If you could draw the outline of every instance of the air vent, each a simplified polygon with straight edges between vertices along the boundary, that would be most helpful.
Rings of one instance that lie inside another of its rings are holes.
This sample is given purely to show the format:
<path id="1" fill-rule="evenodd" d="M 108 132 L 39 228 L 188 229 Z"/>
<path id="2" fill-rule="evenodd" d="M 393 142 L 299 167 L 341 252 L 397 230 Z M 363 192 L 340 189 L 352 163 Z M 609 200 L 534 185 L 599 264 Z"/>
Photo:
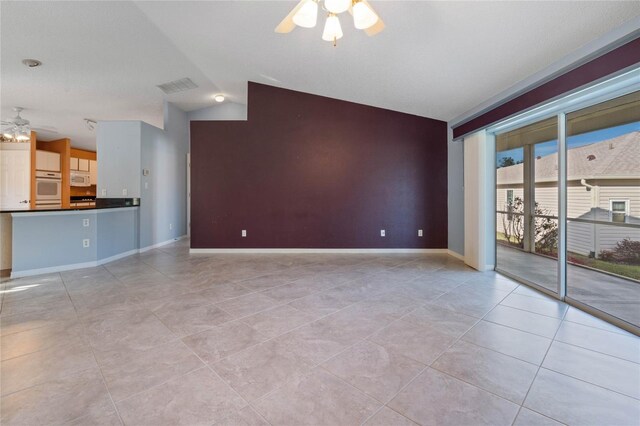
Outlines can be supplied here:
<path id="1" fill-rule="evenodd" d="M 171 94 L 189 90 L 199 87 L 189 78 L 181 79 L 162 84 L 157 86 L 159 88 L 166 94 Z"/>

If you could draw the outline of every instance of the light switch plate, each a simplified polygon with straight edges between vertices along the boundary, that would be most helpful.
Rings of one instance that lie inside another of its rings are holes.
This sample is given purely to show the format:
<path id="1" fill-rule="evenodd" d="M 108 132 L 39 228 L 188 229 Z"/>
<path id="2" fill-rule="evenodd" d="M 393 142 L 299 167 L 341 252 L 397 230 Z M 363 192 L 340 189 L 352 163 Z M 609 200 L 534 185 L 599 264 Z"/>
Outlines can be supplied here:
<path id="1" fill-rule="evenodd" d="M 418 231 L 418 236 L 421 237 L 423 236 L 423 231 L 424 230 L 420 229 Z"/>
<path id="2" fill-rule="evenodd" d="M 125 196 L 129 195 L 128 194 L 128 191 L 125 187 L 122 191 L 122 195 Z"/>
<path id="3" fill-rule="evenodd" d="M 246 230 L 242 230 L 241 235 L 242 237 L 246 237 L 247 236 L 247 232 Z"/>
<path id="4" fill-rule="evenodd" d="M 380 236 L 383 237 L 385 237 L 386 232 L 385 231 L 383 228 L 380 232 Z"/>
<path id="5" fill-rule="evenodd" d="M 107 189 L 102 189 L 101 191 L 101 195 L 104 197 L 107 196 Z"/>

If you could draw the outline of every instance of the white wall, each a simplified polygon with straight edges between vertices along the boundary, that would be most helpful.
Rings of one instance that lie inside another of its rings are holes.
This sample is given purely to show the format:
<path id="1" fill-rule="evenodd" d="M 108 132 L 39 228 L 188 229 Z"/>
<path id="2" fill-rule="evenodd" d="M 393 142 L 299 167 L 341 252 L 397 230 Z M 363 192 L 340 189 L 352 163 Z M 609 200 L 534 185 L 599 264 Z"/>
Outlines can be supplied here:
<path id="1" fill-rule="evenodd" d="M 140 236 L 140 245 L 142 249 L 187 234 L 186 199 L 187 195 L 186 180 L 186 157 L 188 152 L 187 119 L 188 114 L 171 104 L 165 103 L 165 131 L 158 128 L 142 122 L 141 143 L 141 161 L 140 170 L 149 170 L 149 175 L 141 177 Z"/>
<path id="2" fill-rule="evenodd" d="M 102 190 L 107 189 L 107 198 L 140 198 L 140 230 L 139 240 L 140 248 L 146 248 L 187 234 L 186 223 L 187 174 L 186 159 L 189 148 L 188 125 L 187 113 L 169 103 L 165 103 L 165 128 L 161 129 L 140 121 L 103 121 L 99 122 L 96 140 L 100 163 L 98 179 L 99 184 L 97 197 L 102 197 Z M 143 177 L 143 169 L 149 170 L 149 174 Z M 127 195 L 123 195 L 123 188 L 127 188 Z"/>
<path id="3" fill-rule="evenodd" d="M 462 256 L 464 255 L 464 151 L 463 149 L 464 145 L 462 141 L 452 141 L 452 131 L 449 127 L 448 150 L 448 248 Z"/>
<path id="4" fill-rule="evenodd" d="M 215 105 L 197 110 L 191 111 L 188 114 L 189 121 L 208 120 L 227 120 L 231 121 L 238 120 L 247 120 L 247 107 L 248 106 L 230 102 L 227 102 Z"/>
<path id="5" fill-rule="evenodd" d="M 96 140 L 96 149 L 100 159 L 100 166 L 98 170 L 98 177 L 97 198 L 141 198 L 140 183 L 141 145 L 141 131 L 142 121 L 101 121 L 97 123 Z M 127 189 L 127 195 L 123 195 L 123 189 Z"/>
<path id="6" fill-rule="evenodd" d="M 494 190 L 495 186 L 494 161 L 495 138 L 483 130 L 464 138 L 464 249 L 465 263 L 479 271 L 492 270 L 495 264 L 495 199 Z"/>

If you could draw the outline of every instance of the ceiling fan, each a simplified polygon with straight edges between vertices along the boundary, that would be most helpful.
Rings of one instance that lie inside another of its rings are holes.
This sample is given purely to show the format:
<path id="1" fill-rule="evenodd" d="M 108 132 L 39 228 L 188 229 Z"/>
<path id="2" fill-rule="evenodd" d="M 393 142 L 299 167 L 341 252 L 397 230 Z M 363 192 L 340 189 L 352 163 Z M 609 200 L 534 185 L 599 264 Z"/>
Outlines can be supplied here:
<path id="1" fill-rule="evenodd" d="M 373 9 L 367 0 L 301 0 L 281 22 L 274 30 L 278 33 L 289 33 L 297 26 L 308 28 L 312 28 L 316 26 L 319 6 L 327 13 L 327 17 L 322 36 L 323 40 L 332 42 L 335 47 L 336 41 L 343 36 L 338 14 L 348 11 L 352 15 L 355 28 L 364 30 L 367 35 L 372 36 L 377 34 L 383 30 L 385 26 L 382 20 Z"/>
<path id="2" fill-rule="evenodd" d="M 20 115 L 24 108 L 20 107 L 15 107 L 12 109 L 16 112 L 16 116 L 9 120 L 5 121 L 1 121 L 2 127 L 2 136 L 6 139 L 12 139 L 19 142 L 25 142 L 30 140 L 32 130 L 37 130 L 49 133 L 58 133 L 53 127 L 47 126 L 36 128 L 30 126 L 30 121 L 24 118 Z"/>

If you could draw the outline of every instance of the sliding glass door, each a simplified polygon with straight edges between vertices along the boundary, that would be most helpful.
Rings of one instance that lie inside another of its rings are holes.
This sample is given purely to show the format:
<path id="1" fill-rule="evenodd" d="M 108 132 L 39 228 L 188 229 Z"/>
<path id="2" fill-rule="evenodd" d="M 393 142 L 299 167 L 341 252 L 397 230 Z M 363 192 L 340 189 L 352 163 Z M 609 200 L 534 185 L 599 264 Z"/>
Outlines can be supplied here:
<path id="1" fill-rule="evenodd" d="M 640 328 L 640 91 L 629 94 L 520 127 L 496 135 L 496 270 L 620 324 Z"/>
<path id="2" fill-rule="evenodd" d="M 636 326 L 640 326 L 640 92 L 631 94 L 567 114 L 567 298 L 571 299 Z"/>

